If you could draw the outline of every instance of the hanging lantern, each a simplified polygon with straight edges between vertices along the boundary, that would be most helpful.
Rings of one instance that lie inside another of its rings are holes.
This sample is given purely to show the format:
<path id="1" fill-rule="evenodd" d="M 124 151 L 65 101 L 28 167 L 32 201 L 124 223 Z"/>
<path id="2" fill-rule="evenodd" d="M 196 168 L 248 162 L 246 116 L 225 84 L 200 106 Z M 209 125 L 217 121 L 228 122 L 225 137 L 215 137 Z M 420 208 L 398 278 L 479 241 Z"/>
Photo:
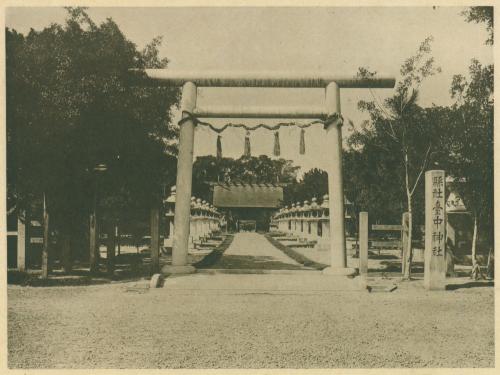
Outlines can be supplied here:
<path id="1" fill-rule="evenodd" d="M 301 155 L 305 154 L 305 130 L 303 129 L 301 129 L 300 138 L 299 152 Z"/>
<path id="2" fill-rule="evenodd" d="M 274 134 L 274 147 L 273 154 L 276 156 L 280 156 L 280 150 L 279 135 L 279 131 L 276 131 Z"/>
<path id="3" fill-rule="evenodd" d="M 246 157 L 250 157 L 251 156 L 250 139 L 250 132 L 247 130 L 245 138 L 244 152 L 244 156 Z"/>
<path id="4" fill-rule="evenodd" d="M 217 137 L 216 147 L 216 151 L 217 159 L 221 159 L 222 157 L 222 152 L 221 137 L 219 134 Z"/>

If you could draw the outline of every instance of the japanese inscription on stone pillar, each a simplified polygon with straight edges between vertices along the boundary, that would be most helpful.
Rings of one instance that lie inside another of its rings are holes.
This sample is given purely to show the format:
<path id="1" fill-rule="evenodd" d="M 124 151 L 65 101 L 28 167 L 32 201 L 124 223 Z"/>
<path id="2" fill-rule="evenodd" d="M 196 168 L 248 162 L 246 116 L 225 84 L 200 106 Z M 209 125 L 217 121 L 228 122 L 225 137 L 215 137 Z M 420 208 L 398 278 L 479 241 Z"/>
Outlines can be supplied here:
<path id="1" fill-rule="evenodd" d="M 444 171 L 438 170 L 432 170 L 425 173 L 425 255 L 424 278 L 424 284 L 427 289 L 444 289 L 445 285 L 446 266 L 445 257 L 446 236 L 445 197 L 445 175 Z"/>

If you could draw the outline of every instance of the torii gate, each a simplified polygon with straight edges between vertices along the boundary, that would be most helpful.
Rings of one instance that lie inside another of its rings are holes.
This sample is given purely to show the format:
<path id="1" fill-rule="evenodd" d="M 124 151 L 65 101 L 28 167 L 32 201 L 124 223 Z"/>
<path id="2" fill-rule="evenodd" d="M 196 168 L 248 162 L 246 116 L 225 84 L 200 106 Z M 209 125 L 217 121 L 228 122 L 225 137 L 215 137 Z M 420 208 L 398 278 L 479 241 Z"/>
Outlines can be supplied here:
<path id="1" fill-rule="evenodd" d="M 238 73 L 218 72 L 202 73 L 184 72 L 167 69 L 145 69 L 144 74 L 156 85 L 182 86 L 181 108 L 183 121 L 180 127 L 180 134 L 176 186 L 176 200 L 174 221 L 175 229 L 173 242 L 172 265 L 165 266 L 161 271 L 166 274 L 178 274 L 195 272 L 195 268 L 187 263 L 188 249 L 193 157 L 195 123 L 190 116 L 193 115 L 198 118 L 277 118 L 296 119 L 333 118 L 337 119 L 325 125 L 325 135 L 330 146 L 328 177 L 328 183 L 330 222 L 330 242 L 331 264 L 323 273 L 335 275 L 352 275 L 355 270 L 347 267 L 344 219 L 344 202 L 342 168 L 342 138 L 341 134 L 342 118 L 340 114 L 340 88 L 393 88 L 396 80 L 392 77 L 364 78 L 353 78 L 337 76 L 330 74 L 292 74 L 272 72 L 268 73 Z M 315 108 L 291 107 L 254 107 L 212 106 L 203 108 L 197 107 L 197 87 L 257 87 L 280 88 L 325 88 L 325 103 Z"/>

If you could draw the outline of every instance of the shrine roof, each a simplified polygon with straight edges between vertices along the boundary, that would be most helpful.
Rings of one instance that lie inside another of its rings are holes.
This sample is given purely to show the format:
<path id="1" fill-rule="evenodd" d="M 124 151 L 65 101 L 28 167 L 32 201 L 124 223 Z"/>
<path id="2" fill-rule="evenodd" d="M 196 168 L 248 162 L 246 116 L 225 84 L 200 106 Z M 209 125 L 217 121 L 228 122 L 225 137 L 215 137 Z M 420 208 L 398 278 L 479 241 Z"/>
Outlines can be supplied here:
<path id="1" fill-rule="evenodd" d="M 248 208 L 252 207 L 259 208 L 278 208 L 283 200 L 283 186 L 280 184 L 261 184 L 239 183 L 221 184 L 213 184 L 213 205 L 216 207 L 237 207 Z"/>

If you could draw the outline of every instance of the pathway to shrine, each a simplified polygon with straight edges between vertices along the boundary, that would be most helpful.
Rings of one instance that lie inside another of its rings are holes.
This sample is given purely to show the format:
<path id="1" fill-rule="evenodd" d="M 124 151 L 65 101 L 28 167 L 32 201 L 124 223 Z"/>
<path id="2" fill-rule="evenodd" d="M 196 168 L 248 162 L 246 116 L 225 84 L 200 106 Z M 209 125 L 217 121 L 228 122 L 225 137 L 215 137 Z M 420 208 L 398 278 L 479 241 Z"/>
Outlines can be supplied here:
<path id="1" fill-rule="evenodd" d="M 311 268 L 305 267 L 294 260 L 276 248 L 261 234 L 250 232 L 246 233 L 236 233 L 233 241 L 220 260 L 210 268 L 223 269 L 272 270 L 310 270 Z"/>

